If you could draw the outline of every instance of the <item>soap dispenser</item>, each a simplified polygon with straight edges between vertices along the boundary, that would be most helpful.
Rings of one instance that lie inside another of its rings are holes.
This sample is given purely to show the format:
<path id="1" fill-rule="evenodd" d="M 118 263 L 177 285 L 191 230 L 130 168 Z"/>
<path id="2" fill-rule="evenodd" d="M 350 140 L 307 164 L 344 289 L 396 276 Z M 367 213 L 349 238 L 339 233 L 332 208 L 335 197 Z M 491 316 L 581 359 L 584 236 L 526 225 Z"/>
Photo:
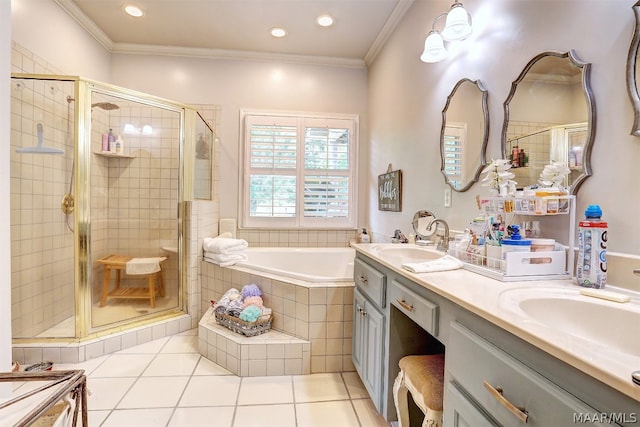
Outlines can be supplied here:
<path id="1" fill-rule="evenodd" d="M 360 239 L 361 243 L 370 243 L 370 237 L 367 232 L 366 228 L 362 228 Z"/>

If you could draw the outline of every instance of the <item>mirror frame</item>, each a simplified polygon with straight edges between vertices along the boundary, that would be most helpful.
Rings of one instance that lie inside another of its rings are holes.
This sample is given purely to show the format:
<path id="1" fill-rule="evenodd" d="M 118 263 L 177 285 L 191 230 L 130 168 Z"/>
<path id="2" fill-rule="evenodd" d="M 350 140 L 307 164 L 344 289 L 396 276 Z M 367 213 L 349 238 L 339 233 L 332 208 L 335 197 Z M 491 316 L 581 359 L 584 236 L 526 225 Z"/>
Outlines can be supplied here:
<path id="1" fill-rule="evenodd" d="M 638 89 L 636 70 L 638 51 L 640 44 L 640 1 L 632 6 L 635 18 L 635 24 L 633 36 L 628 54 L 626 75 L 628 92 L 634 111 L 634 122 L 630 134 L 634 136 L 640 136 L 640 97 Z"/>
<path id="2" fill-rule="evenodd" d="M 480 80 L 472 80 L 468 78 L 463 78 L 457 82 L 447 99 L 442 112 L 442 123 L 440 137 L 441 171 L 445 179 L 445 183 L 451 187 L 455 191 L 460 192 L 464 192 L 470 189 L 473 184 L 478 181 L 480 175 L 486 164 L 486 150 L 488 143 L 490 123 L 489 122 L 488 99 L 488 92 Z M 480 164 L 476 170 L 474 176 L 468 181 L 464 187 L 460 188 L 456 188 L 450 181 L 448 176 L 445 172 L 444 136 L 446 127 L 446 114 L 452 100 L 456 92 L 462 84 L 470 82 L 480 90 L 482 97 L 482 107 L 484 119 L 484 132 L 481 149 L 480 158 Z"/>
<path id="3" fill-rule="evenodd" d="M 591 63 L 582 62 L 577 56 L 573 49 L 567 52 L 549 51 L 543 52 L 537 55 L 529 61 L 520 74 L 517 79 L 512 82 L 511 89 L 508 96 L 504 102 L 504 120 L 503 124 L 501 145 L 503 158 L 508 158 L 507 149 L 507 134 L 509 123 L 509 104 L 515 95 L 518 86 L 525 78 L 530 69 L 540 60 L 545 57 L 551 56 L 561 58 L 568 58 L 573 65 L 582 69 L 582 87 L 587 105 L 588 110 L 587 115 L 588 128 L 587 133 L 587 139 L 583 151 L 583 162 L 584 172 L 571 183 L 569 190 L 570 194 L 575 195 L 585 179 L 592 175 L 591 162 L 591 153 L 594 140 L 596 125 L 596 108 L 590 81 Z"/>

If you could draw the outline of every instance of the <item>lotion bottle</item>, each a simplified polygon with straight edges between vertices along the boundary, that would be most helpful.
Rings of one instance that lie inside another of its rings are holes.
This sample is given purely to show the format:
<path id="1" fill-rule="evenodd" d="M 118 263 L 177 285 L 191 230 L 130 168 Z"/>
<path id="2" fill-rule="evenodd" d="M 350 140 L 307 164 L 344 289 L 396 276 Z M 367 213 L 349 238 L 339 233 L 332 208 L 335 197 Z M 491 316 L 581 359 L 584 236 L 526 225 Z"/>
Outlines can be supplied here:
<path id="1" fill-rule="evenodd" d="M 121 155 L 123 154 L 123 141 L 120 135 L 118 135 L 118 136 L 115 143 L 115 153 Z"/>

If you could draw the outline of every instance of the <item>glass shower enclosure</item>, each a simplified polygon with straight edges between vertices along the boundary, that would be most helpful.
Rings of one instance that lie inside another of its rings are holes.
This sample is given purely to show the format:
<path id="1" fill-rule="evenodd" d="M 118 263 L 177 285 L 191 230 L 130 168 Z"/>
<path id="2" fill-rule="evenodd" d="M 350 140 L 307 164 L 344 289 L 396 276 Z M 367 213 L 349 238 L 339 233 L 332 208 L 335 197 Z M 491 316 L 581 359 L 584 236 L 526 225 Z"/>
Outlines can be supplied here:
<path id="1" fill-rule="evenodd" d="M 12 331 L 14 339 L 63 338 L 83 338 L 185 312 L 183 230 L 184 202 L 193 198 L 211 198 L 212 152 L 213 130 L 194 109 L 182 104 L 126 89 L 77 77 L 15 74 L 11 78 L 11 239 L 12 279 Z"/>

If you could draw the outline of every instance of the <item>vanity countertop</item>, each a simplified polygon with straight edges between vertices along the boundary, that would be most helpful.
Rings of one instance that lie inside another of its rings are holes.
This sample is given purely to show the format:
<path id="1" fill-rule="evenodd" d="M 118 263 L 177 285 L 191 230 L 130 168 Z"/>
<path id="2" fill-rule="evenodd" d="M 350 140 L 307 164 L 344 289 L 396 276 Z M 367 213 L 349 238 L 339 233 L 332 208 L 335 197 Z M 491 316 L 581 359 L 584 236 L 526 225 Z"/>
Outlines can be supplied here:
<path id="1" fill-rule="evenodd" d="M 640 387 L 632 382 L 631 373 L 640 369 L 640 337 L 636 338 L 637 350 L 631 354 L 612 349 L 603 344 L 579 338 L 555 328 L 551 328 L 524 316 L 517 309 L 517 303 L 510 302 L 507 291 L 515 289 L 527 289 L 531 292 L 538 292 L 542 295 L 551 291 L 561 290 L 578 294 L 581 288 L 571 280 L 546 280 L 505 282 L 491 278 L 463 269 L 439 272 L 414 274 L 379 257 L 376 251 L 383 245 L 393 244 L 357 244 L 352 244 L 356 251 L 373 259 L 386 267 L 515 335 L 557 358 L 640 402 Z M 640 295 L 634 294 L 634 303 L 640 299 Z M 621 324 L 621 328 L 632 326 Z M 640 324 L 640 314 L 637 322 Z"/>

